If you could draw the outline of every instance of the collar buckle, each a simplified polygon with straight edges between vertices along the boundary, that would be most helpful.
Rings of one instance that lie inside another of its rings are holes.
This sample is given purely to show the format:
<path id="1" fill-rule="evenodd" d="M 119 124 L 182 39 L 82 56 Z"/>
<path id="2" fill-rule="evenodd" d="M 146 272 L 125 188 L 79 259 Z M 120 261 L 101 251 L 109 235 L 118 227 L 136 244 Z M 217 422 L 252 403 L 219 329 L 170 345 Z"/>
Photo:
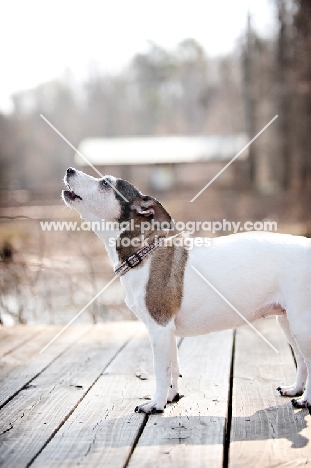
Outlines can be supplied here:
<path id="1" fill-rule="evenodd" d="M 142 260 L 142 259 L 137 253 L 133 253 L 133 254 L 126 258 L 125 261 L 129 268 L 133 268 L 134 267 L 143 261 Z"/>

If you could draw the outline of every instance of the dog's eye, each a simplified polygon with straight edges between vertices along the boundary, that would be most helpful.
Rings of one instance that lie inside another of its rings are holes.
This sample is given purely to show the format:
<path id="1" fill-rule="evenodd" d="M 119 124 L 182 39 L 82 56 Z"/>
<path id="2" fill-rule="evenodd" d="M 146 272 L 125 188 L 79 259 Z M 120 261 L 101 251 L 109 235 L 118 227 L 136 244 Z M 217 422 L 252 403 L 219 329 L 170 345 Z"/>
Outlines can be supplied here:
<path id="1" fill-rule="evenodd" d="M 103 186 L 104 187 L 109 185 L 107 180 L 105 179 L 104 179 L 100 181 L 101 186 Z"/>

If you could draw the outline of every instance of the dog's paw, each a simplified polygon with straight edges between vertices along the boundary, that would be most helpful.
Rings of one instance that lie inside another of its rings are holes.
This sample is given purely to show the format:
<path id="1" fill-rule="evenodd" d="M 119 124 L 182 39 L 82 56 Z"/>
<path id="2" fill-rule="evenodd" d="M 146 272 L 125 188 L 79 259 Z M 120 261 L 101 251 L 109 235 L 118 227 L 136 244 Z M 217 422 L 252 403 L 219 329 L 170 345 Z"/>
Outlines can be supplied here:
<path id="1" fill-rule="evenodd" d="M 141 405 L 136 406 L 135 411 L 136 412 L 140 413 L 153 414 L 163 413 L 166 406 L 164 405 L 158 405 L 156 400 L 152 400 L 149 402 L 147 402 Z"/>
<path id="2" fill-rule="evenodd" d="M 173 396 L 169 397 L 167 403 L 174 403 L 179 401 L 184 395 L 179 395 L 181 394 L 177 393 Z"/>
<path id="3" fill-rule="evenodd" d="M 298 399 L 293 399 L 291 400 L 293 407 L 298 408 L 308 408 L 310 411 L 311 405 L 311 401 L 309 401 L 303 397 L 302 397 Z"/>
<path id="4" fill-rule="evenodd" d="M 294 385 L 290 386 L 285 386 L 279 387 L 275 390 L 279 391 L 281 396 L 300 396 L 303 394 L 303 390 L 302 388 L 297 386 L 298 385 Z"/>

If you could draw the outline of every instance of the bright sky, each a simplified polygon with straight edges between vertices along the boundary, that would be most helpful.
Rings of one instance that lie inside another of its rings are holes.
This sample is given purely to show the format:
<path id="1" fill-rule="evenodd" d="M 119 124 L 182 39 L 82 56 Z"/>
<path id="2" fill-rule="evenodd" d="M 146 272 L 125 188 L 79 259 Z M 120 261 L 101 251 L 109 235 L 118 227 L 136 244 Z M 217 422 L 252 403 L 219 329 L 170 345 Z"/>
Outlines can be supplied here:
<path id="1" fill-rule="evenodd" d="M 71 69 L 76 80 L 82 80 L 87 76 L 92 62 L 101 70 L 112 71 L 122 68 L 135 53 L 146 49 L 147 41 L 151 40 L 164 47 L 172 49 L 184 38 L 193 37 L 201 43 L 209 55 L 223 54 L 233 49 L 238 38 L 245 26 L 247 10 L 251 11 L 255 27 L 264 35 L 270 35 L 274 26 L 273 0 L 159 0 L 155 1 L 141 0 L 8 0 L 2 3 L 0 25 L 0 42 L 1 46 L 0 63 L 1 68 L 0 83 L 0 110 L 9 111 L 11 106 L 10 95 L 16 91 L 32 88 L 41 82 L 63 75 L 65 69 Z"/>

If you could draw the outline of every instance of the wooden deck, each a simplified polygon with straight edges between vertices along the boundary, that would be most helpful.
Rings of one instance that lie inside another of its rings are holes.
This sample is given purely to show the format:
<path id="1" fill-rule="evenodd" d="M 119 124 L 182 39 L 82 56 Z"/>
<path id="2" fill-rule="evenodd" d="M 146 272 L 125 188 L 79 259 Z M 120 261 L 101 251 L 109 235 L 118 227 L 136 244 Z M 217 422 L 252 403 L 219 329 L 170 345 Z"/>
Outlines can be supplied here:
<path id="1" fill-rule="evenodd" d="M 12 329 L 0 328 L 1 383 L 0 396 L 0 467 L 22 467 L 162 467 L 286 467 L 311 466 L 311 417 L 308 410 L 293 410 L 289 398 L 281 397 L 275 389 L 278 385 L 294 382 L 295 366 L 291 351 L 274 320 L 257 321 L 256 326 L 279 351 L 277 355 L 249 326 L 204 336 L 180 340 L 179 348 L 182 371 L 181 391 L 185 396 L 177 403 L 168 405 L 164 414 L 148 416 L 132 412 L 138 402 L 151 395 L 153 383 L 151 351 L 146 332 L 140 323 L 132 322 L 105 323 L 97 326 L 73 325 L 42 353 L 38 353 L 61 328 L 52 326 L 19 326 Z"/>

